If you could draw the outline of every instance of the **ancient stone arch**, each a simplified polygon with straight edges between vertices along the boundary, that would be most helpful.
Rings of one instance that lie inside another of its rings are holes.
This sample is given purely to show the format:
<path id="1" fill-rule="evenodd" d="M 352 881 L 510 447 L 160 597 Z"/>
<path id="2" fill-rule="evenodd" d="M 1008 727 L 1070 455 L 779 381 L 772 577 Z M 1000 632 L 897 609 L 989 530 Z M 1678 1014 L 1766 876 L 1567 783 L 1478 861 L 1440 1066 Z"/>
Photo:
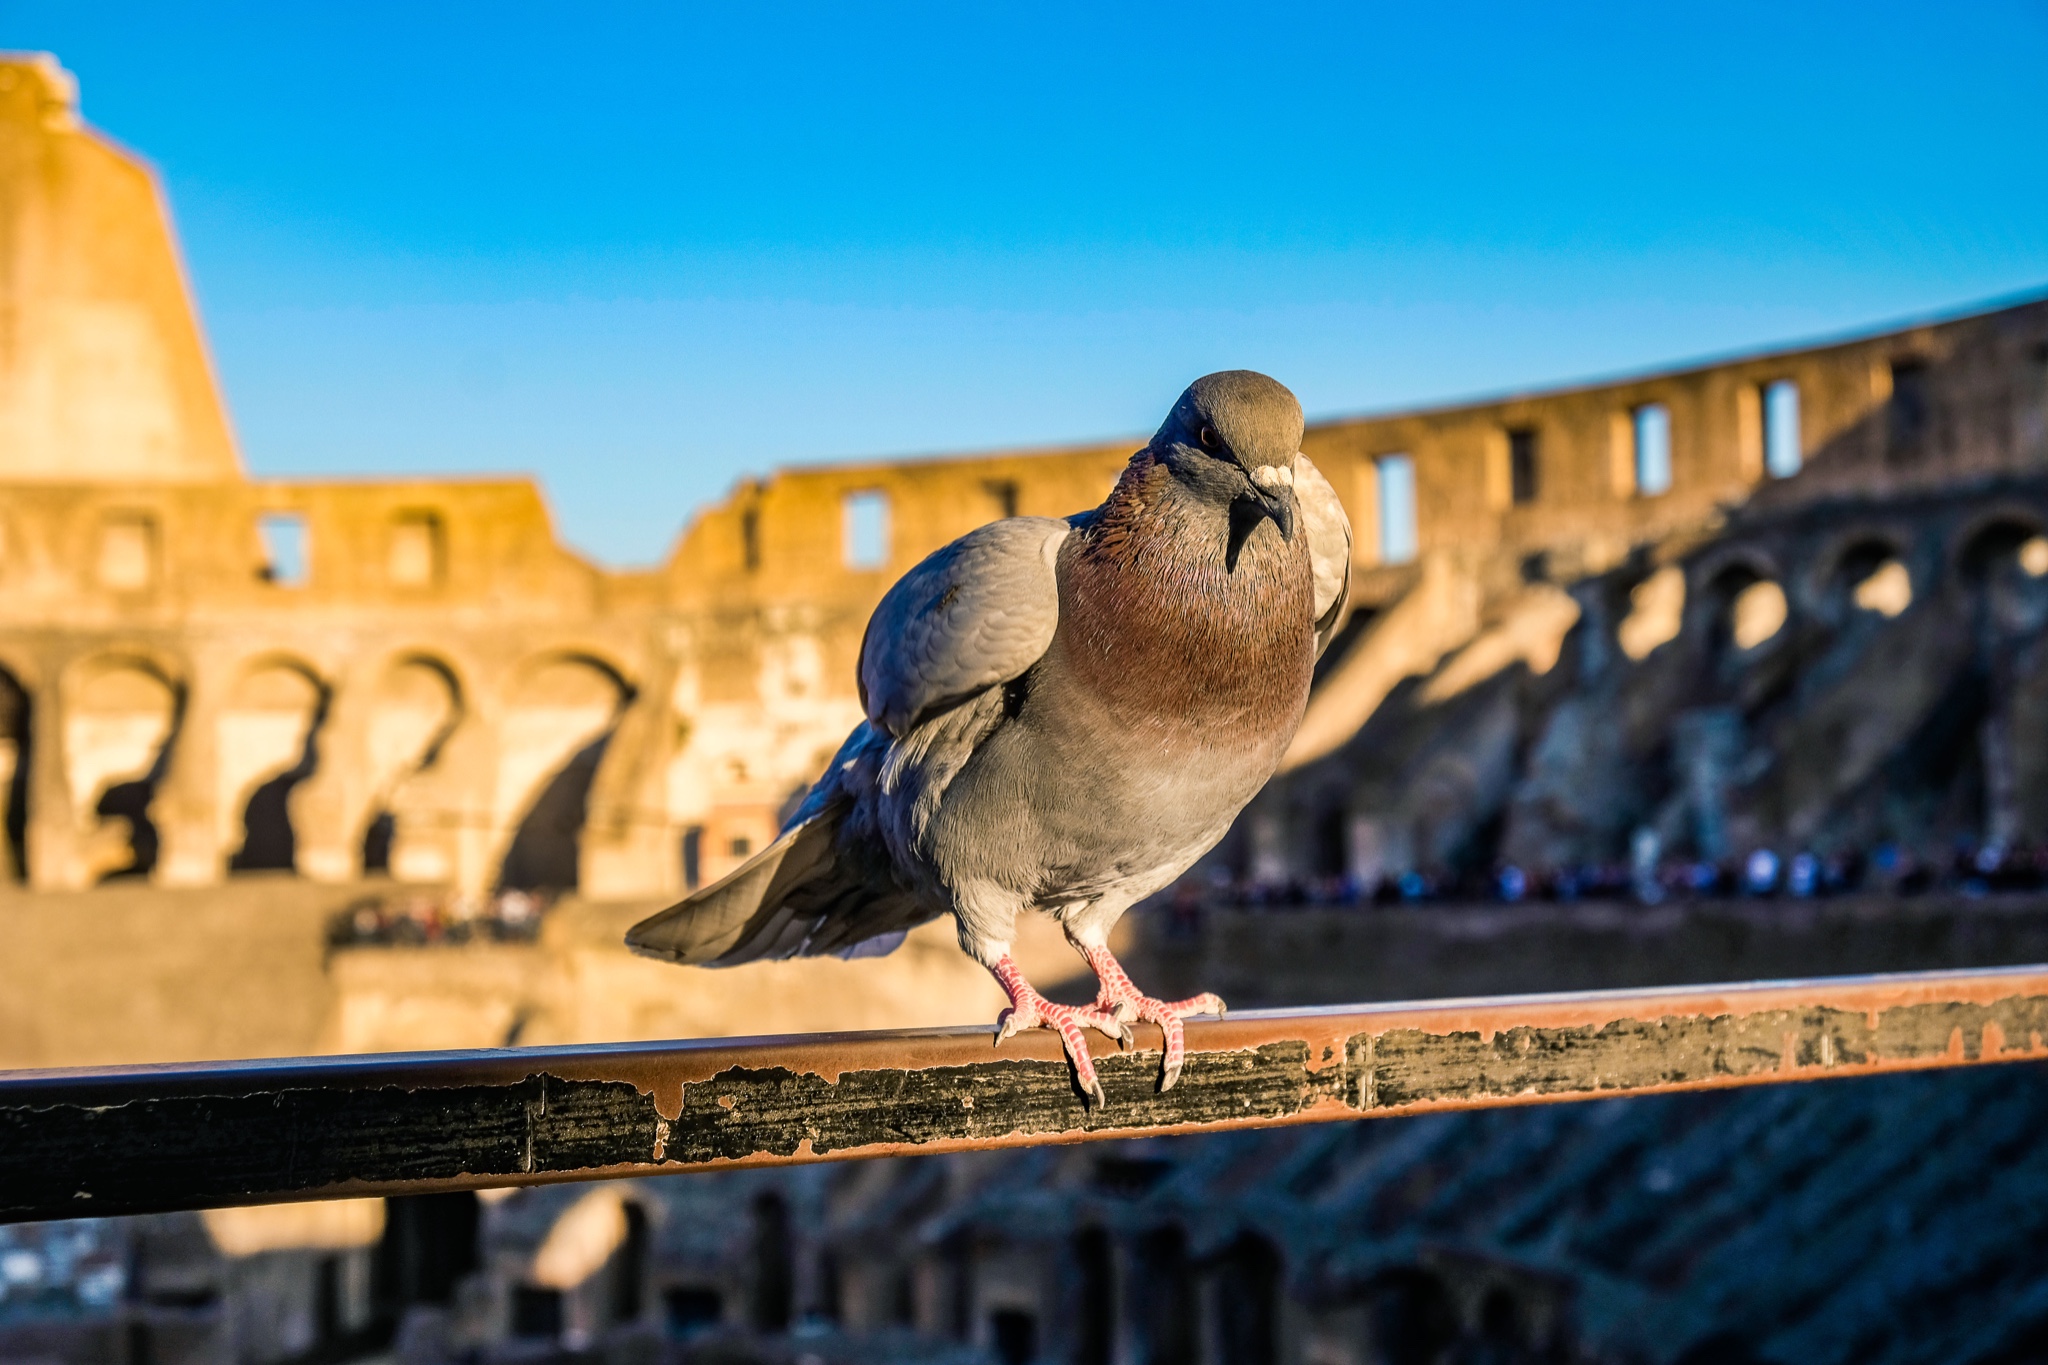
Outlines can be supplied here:
<path id="1" fill-rule="evenodd" d="M 578 857 L 590 786 L 607 743 L 636 692 L 618 667 L 591 652 L 554 651 L 516 667 L 504 691 L 498 720 L 497 769 L 492 799 L 493 843 L 500 851 L 497 883 L 511 889 L 572 889 L 579 883 Z"/>
<path id="2" fill-rule="evenodd" d="M 1718 655 L 1731 648 L 1740 653 L 1754 649 L 1777 637 L 1789 618 L 1789 605 L 1778 579 L 1776 562 L 1769 555 L 1750 547 L 1732 547 L 1728 553 L 1718 556 L 1698 573 L 1700 587 L 1690 613 L 1710 652 Z"/>
<path id="3" fill-rule="evenodd" d="M 165 772 L 184 708 L 184 686 L 158 661 L 140 652 L 102 654 L 80 661 L 67 670 L 62 690 L 63 770 L 73 827 L 79 834 L 67 869 L 50 869 L 63 885 L 87 885 L 119 875 L 147 875 L 155 866 L 160 841 L 149 809 Z"/>
<path id="4" fill-rule="evenodd" d="M 2003 565 L 2017 561 L 2022 547 L 2042 534 L 2048 522 L 2037 509 L 2021 505 L 2004 505 L 1984 511 L 1963 524 L 1949 541 L 1947 558 L 1952 569 L 1966 582 L 1982 581 Z"/>
<path id="5" fill-rule="evenodd" d="M 1806 578 L 1805 593 L 1814 610 L 1825 619 L 1838 624 L 1855 608 L 1854 595 L 1859 586 L 1890 561 L 1904 566 L 1910 559 L 1913 546 L 1911 534 L 1890 526 L 1857 526 L 1831 538 L 1813 558 Z"/>
<path id="6" fill-rule="evenodd" d="M 393 853 L 398 835 L 396 809 L 403 799 L 404 789 L 419 774 L 435 764 L 464 715 L 464 690 L 454 666 L 433 652 L 406 652 L 390 660 L 375 681 L 363 738 L 365 784 L 370 797 L 354 824 L 362 851 L 361 866 L 365 872 L 393 871 Z"/>
<path id="7" fill-rule="evenodd" d="M 1762 546 L 1752 543 L 1736 542 L 1717 546 L 1690 565 L 1689 577 L 1695 596 L 1704 596 L 1715 583 L 1730 579 L 1729 575 L 1745 576 L 1745 582 L 1761 579 L 1781 580 L 1785 575 L 1777 556 Z"/>
<path id="8" fill-rule="evenodd" d="M 238 849 L 229 858 L 230 871 L 294 870 L 296 843 L 288 805 L 291 788 L 311 774 L 317 760 L 316 739 L 328 705 L 329 689 L 310 664 L 292 656 L 275 654 L 257 657 L 238 669 L 216 716 L 216 819 L 221 823 L 219 846 Z"/>

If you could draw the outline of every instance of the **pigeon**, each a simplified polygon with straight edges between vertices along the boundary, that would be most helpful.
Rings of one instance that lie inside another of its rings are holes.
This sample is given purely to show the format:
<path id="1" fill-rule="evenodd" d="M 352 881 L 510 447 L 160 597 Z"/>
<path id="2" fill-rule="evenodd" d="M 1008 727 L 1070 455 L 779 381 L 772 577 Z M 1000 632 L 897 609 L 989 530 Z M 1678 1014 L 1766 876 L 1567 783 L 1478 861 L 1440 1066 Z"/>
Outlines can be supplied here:
<path id="1" fill-rule="evenodd" d="M 1296 396 L 1267 375 L 1243 370 L 1213 373 L 1190 385 L 1099 507 L 1064 519 L 1018 516 L 986 524 L 929 555 L 892 586 L 869 620 L 856 675 L 864 716 L 769 846 L 728 875 L 630 929 L 626 943 L 642 955 L 709 967 L 807 955 L 871 956 L 891 950 L 910 928 L 950 912 L 964 950 L 992 973 L 1008 996 L 995 1043 L 1033 1026 L 1057 1031 L 1084 1101 L 1107 1102 L 1083 1030 L 1130 1047 L 1134 1020 L 1163 1031 L 1162 1091 L 1178 1080 L 1185 1052 L 1183 1019 L 1225 1008 L 1213 993 L 1170 1002 L 1141 994 L 1108 948 L 1109 931 L 1130 906 L 1173 883 L 1218 842 L 1275 770 L 1303 716 L 1315 663 L 1337 629 L 1347 598 L 1352 533 L 1337 496 L 1299 447 L 1305 423 Z M 1100 982 L 1092 1005 L 1055 1005 L 1029 984 L 1010 954 L 1018 915 L 1050 913 Z"/>

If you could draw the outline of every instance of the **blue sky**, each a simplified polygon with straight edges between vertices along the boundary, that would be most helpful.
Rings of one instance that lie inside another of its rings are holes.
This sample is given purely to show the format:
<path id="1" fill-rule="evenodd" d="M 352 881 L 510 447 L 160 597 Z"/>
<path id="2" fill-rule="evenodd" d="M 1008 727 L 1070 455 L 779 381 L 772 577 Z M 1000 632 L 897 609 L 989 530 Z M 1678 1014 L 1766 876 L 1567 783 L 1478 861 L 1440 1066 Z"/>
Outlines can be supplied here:
<path id="1" fill-rule="evenodd" d="M 2048 6 L 2034 4 L 1237 6 L 142 4 L 0 0 L 0 45 L 54 51 L 80 79 L 87 120 L 152 159 L 165 180 L 245 456 L 259 475 L 533 471 L 571 544 L 610 564 L 657 560 L 695 507 L 775 465 L 1144 434 L 1190 378 L 1217 367 L 1260 367 L 1291 384 L 1313 416 L 1406 406 L 1836 333 L 2048 286 Z"/>

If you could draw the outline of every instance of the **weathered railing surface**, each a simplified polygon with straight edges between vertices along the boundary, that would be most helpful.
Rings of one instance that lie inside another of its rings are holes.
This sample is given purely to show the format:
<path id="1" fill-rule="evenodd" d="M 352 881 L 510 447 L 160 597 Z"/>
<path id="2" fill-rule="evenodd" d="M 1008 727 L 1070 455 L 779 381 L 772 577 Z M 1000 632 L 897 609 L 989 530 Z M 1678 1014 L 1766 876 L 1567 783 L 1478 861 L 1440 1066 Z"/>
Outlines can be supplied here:
<path id="1" fill-rule="evenodd" d="M 406 1193 L 1321 1121 L 2048 1058 L 2048 965 L 2021 968 L 1243 1013 L 1188 1026 L 1189 1055 L 1178 1086 L 1158 1094 L 1158 1032 L 1147 1027 L 1132 1053 L 1100 1046 L 1107 1108 L 1085 1109 L 1052 1034 L 1036 1031 L 993 1048 L 986 1028 L 0 1073 L 0 1220 L 19 1221 L 361 1194 Z"/>

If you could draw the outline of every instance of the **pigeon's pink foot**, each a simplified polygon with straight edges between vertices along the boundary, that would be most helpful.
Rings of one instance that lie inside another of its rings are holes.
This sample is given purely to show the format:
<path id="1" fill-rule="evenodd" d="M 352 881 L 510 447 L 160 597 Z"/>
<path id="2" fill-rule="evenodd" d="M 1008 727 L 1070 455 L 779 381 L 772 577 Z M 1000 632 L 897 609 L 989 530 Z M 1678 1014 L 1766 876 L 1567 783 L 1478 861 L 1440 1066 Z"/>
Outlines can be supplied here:
<path id="1" fill-rule="evenodd" d="M 1091 1097 L 1098 1108 L 1107 1104 L 1105 1095 L 1082 1030 L 1091 1026 L 1126 1047 L 1129 1043 L 1129 1032 L 1118 1012 L 1098 1006 L 1063 1006 L 1047 1000 L 1030 985 L 1007 953 L 990 968 L 1012 1002 L 999 1019 L 996 1045 L 1027 1028 L 1042 1027 L 1051 1029 L 1059 1035 L 1084 1097 Z"/>
<path id="2" fill-rule="evenodd" d="M 1081 946 L 1082 954 L 1102 985 L 1095 1005 L 1098 1010 L 1112 1012 L 1120 1021 L 1139 1020 L 1159 1025 L 1164 1036 L 1164 1053 L 1160 1091 L 1170 1090 L 1180 1077 L 1185 1055 L 1184 1019 L 1196 1015 L 1224 1015 L 1226 1008 L 1220 997 L 1207 992 L 1179 1001 L 1167 1002 L 1142 994 L 1106 946 Z"/>

